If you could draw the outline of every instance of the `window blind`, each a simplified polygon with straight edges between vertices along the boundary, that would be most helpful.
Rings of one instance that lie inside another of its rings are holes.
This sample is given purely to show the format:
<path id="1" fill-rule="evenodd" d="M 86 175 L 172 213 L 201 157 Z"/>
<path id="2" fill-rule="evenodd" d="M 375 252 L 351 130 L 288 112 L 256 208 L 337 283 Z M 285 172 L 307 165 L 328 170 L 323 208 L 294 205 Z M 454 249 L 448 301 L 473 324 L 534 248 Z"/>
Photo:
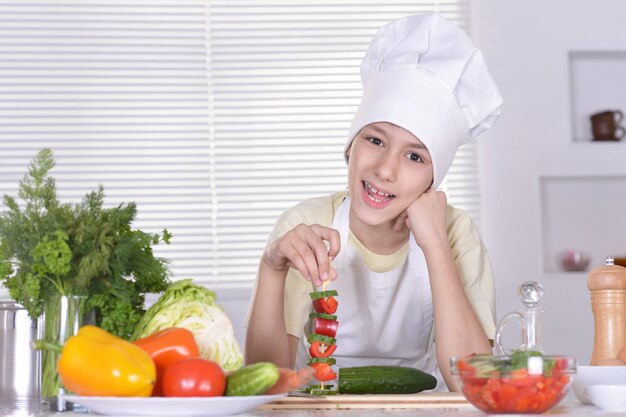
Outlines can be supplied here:
<path id="1" fill-rule="evenodd" d="M 73 202 L 102 183 L 108 206 L 133 201 L 139 206 L 135 227 L 151 232 L 167 228 L 173 235 L 172 245 L 156 247 L 157 254 L 171 260 L 172 279 L 193 278 L 214 288 L 250 288 L 267 238 L 280 212 L 306 198 L 330 193 L 346 188 L 346 169 L 342 154 L 345 137 L 361 94 L 359 63 L 373 34 L 387 21 L 410 14 L 437 11 L 468 30 L 469 12 L 466 1 L 398 1 L 382 4 L 378 1 L 233 0 L 141 1 L 42 0 L 21 2 L 0 0 L 0 194 L 14 194 L 31 158 L 44 146 L 53 149 L 58 163 L 53 172 L 61 199 Z M 461 149 L 444 186 L 452 203 L 468 210 L 478 221 L 479 202 L 474 149 Z"/>

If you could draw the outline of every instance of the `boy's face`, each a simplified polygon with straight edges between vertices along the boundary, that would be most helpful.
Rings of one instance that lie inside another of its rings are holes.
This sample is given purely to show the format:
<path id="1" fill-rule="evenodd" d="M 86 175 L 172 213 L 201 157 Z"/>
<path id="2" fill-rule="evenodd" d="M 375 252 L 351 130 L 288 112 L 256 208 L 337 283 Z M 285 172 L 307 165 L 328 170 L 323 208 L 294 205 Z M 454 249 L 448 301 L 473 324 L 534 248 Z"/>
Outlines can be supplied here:
<path id="1" fill-rule="evenodd" d="M 394 221 L 412 203 L 431 186 L 433 179 L 433 170 L 429 152 L 421 141 L 405 129 L 387 122 L 377 122 L 366 126 L 357 134 L 348 152 L 348 183 L 352 209 L 357 218 L 367 225 L 376 226 Z"/>

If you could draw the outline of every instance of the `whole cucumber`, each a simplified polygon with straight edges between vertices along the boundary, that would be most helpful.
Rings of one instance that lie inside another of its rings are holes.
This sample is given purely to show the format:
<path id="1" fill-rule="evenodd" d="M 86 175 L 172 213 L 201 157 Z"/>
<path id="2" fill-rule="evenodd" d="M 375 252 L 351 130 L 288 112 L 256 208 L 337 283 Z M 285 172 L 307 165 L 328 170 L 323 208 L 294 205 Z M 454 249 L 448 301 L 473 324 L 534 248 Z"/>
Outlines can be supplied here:
<path id="1" fill-rule="evenodd" d="M 437 384 L 437 379 L 432 375 L 414 368 L 398 366 L 362 366 L 358 367 L 340 368 L 338 375 L 338 393 L 343 394 L 404 394 L 415 393 L 426 390 L 434 389 Z"/>
<path id="2" fill-rule="evenodd" d="M 227 376 L 225 396 L 247 396 L 264 394 L 267 390 L 276 383 L 279 378 L 279 371 L 275 364 L 268 362 L 260 362 L 245 366 L 233 372 Z"/>

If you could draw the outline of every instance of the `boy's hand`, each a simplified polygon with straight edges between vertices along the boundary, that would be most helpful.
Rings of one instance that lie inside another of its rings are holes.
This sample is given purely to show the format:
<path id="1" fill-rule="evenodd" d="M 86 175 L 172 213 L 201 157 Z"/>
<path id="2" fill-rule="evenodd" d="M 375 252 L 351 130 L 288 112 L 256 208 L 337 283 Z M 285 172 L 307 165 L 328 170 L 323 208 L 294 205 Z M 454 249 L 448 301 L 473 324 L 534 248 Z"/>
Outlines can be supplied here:
<path id="1" fill-rule="evenodd" d="M 400 231 L 405 224 L 412 232 L 417 244 L 423 250 L 430 246 L 443 243 L 448 243 L 446 216 L 447 199 L 444 192 L 429 189 L 418 197 L 396 220 L 393 230 Z"/>
<path id="2" fill-rule="evenodd" d="M 339 232 L 334 229 L 315 224 L 308 226 L 304 224 L 300 224 L 267 246 L 261 261 L 266 263 L 268 267 L 276 271 L 286 271 L 290 268 L 295 268 L 308 280 L 312 281 L 315 286 L 321 286 L 323 281 L 336 279 L 337 273 L 331 266 L 329 257 L 333 258 L 338 254 L 340 247 L 340 239 Z M 327 250 L 326 241 L 330 245 Z"/>

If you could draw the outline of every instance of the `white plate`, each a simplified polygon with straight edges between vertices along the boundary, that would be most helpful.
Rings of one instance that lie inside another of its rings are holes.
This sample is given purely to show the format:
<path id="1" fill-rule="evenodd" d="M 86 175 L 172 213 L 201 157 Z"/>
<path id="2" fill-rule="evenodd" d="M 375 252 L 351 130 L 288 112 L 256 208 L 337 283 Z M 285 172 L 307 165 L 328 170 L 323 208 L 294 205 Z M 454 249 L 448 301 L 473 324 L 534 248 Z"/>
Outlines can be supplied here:
<path id="1" fill-rule="evenodd" d="M 93 412 L 108 415 L 120 414 L 132 416 L 205 416 L 230 415 L 244 412 L 287 395 L 285 394 L 275 394 L 277 395 L 202 397 L 100 397 L 65 395 L 62 397 L 66 400 L 87 407 Z"/>
<path id="2" fill-rule="evenodd" d="M 587 388 L 586 392 L 591 402 L 605 411 L 617 412 L 617 411 L 621 412 L 626 411 L 626 385 L 592 385 Z"/>

